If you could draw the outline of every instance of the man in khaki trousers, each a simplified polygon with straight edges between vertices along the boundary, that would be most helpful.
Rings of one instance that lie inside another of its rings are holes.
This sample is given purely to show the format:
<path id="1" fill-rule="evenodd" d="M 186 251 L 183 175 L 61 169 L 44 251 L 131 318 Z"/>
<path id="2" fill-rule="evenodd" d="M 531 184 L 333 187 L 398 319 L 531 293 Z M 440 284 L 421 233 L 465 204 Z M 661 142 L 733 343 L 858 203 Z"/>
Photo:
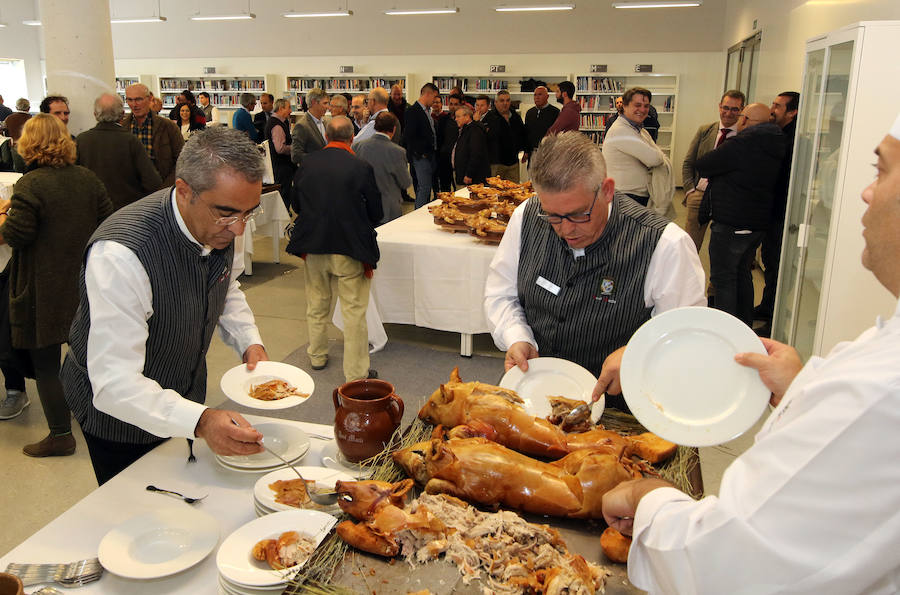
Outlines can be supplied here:
<path id="1" fill-rule="evenodd" d="M 345 325 L 344 330 L 343 369 L 346 381 L 377 377 L 377 373 L 369 368 L 368 338 L 366 316 L 371 280 L 379 255 L 374 226 L 383 216 L 382 202 L 372 166 L 356 156 L 350 146 L 353 139 L 353 125 L 346 116 L 335 116 L 326 127 L 327 146 L 305 156 L 295 177 L 291 197 L 292 206 L 298 215 L 286 252 L 305 258 L 307 320 L 310 342 L 307 350 L 312 368 L 316 370 L 326 368 L 328 361 L 327 323 L 331 316 L 332 281 L 336 280 Z"/>

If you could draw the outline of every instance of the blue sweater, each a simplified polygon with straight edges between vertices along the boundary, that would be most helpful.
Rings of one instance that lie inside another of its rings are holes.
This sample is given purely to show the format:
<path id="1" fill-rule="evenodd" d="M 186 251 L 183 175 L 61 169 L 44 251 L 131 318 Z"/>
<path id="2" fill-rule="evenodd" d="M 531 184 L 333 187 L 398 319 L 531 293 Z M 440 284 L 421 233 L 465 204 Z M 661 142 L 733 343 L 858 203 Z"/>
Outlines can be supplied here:
<path id="1" fill-rule="evenodd" d="M 258 142 L 258 133 L 255 127 L 254 128 L 252 117 L 249 111 L 242 107 L 234 113 L 232 121 L 232 127 L 237 130 L 244 131 L 253 142 Z"/>

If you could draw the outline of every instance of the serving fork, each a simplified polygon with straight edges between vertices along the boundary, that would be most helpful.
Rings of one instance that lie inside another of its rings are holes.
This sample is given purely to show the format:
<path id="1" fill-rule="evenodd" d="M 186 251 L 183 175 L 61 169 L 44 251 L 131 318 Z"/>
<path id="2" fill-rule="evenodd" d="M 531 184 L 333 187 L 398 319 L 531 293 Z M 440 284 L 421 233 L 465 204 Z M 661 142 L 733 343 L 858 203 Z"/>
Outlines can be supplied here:
<path id="1" fill-rule="evenodd" d="M 8 565 L 6 571 L 19 577 L 25 586 L 50 582 L 58 583 L 64 587 L 70 588 L 79 587 L 97 580 L 101 577 L 104 569 L 97 558 L 92 558 L 64 564 L 24 564 L 12 563 Z"/>

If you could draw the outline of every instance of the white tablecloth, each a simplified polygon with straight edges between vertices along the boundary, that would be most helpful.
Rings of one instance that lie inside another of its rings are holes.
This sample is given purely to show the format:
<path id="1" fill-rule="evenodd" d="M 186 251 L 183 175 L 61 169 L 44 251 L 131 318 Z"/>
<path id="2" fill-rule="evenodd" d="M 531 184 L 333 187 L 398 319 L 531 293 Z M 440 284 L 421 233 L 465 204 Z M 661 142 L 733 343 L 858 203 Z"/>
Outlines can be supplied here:
<path id="1" fill-rule="evenodd" d="M 253 235 L 271 236 L 272 240 L 273 263 L 280 263 L 280 240 L 284 234 L 284 229 L 290 221 L 290 215 L 285 207 L 279 191 L 265 193 L 261 197 L 261 205 L 264 211 L 249 225 L 245 226 L 244 234 L 240 240 L 236 239 L 235 252 L 244 256 L 244 273 L 252 276 Z"/>
<path id="2" fill-rule="evenodd" d="M 158 447 L 101 487 L 94 491 L 0 559 L 0 570 L 12 562 L 45 563 L 68 562 L 97 556 L 99 543 L 107 532 L 134 516 L 164 507 L 194 507 L 210 514 L 220 522 L 219 544 L 236 529 L 255 518 L 252 487 L 262 474 L 246 474 L 227 470 L 218 465 L 203 439 L 194 442 L 194 451 L 198 460 L 194 463 L 187 463 L 187 445 L 184 439 L 172 439 Z M 217 592 L 217 570 L 215 562 L 217 546 L 209 556 L 193 567 L 169 577 L 152 580 L 137 580 L 125 579 L 106 572 L 100 580 L 76 591 L 85 594 L 149 595 L 170 594 L 198 595 Z M 190 505 L 166 496 L 145 491 L 148 484 L 190 495 L 209 495 L 201 503 Z M 300 464 L 316 466 L 321 465 L 321 448 L 329 442 L 312 438 L 310 451 Z M 288 421 L 306 431 L 333 436 L 332 426 Z M 246 415 L 249 422 L 257 424 L 269 418 Z"/>
<path id="3" fill-rule="evenodd" d="M 22 175 L 21 173 L 11 172 L 0 172 L 0 200 L 7 200 L 11 198 L 14 184 Z M 5 268 L 11 256 L 11 249 L 5 243 L 0 246 L 0 272 Z"/>

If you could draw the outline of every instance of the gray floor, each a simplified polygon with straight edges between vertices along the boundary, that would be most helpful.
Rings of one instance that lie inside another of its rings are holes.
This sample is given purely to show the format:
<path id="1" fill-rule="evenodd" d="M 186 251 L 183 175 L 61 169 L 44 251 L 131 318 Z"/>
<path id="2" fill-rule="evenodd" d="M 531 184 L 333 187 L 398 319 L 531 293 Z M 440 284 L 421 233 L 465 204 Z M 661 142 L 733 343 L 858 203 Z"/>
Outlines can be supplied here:
<path id="1" fill-rule="evenodd" d="M 73 428 L 79 445 L 74 456 L 60 458 L 36 459 L 27 457 L 20 452 L 23 445 L 43 438 L 48 431 L 33 381 L 29 381 L 27 389 L 32 402 L 22 415 L 12 420 L 0 421 L 0 479 L 4 525 L 0 538 L 0 551 L 4 554 L 97 487 L 81 434 L 75 423 Z M 307 342 L 302 261 L 283 252 L 282 244 L 281 265 L 270 264 L 271 244 L 269 238 L 263 238 L 255 244 L 254 276 L 242 278 L 243 286 L 272 360 L 283 360 Z M 734 457 L 751 445 L 754 429 L 742 437 L 723 446 L 701 450 L 701 462 L 707 493 L 716 493 L 723 471 Z M 459 335 L 401 325 L 387 325 L 389 340 L 428 347 L 451 353 L 459 349 Z M 216 337 L 208 355 L 209 378 L 208 403 L 214 406 L 226 401 L 218 386 L 221 375 L 239 362 L 239 358 Z M 499 358 L 503 356 L 494 347 L 488 334 L 475 337 L 475 353 Z M 680 191 L 676 197 L 679 220 L 683 220 Z M 708 257 L 705 245 L 700 257 L 708 271 Z M 340 340 L 340 332 L 331 328 L 332 339 Z M 493 383 L 497 378 L 478 378 Z M 758 294 L 760 276 L 756 276 Z M 503 364 L 498 361 L 498 375 Z"/>

